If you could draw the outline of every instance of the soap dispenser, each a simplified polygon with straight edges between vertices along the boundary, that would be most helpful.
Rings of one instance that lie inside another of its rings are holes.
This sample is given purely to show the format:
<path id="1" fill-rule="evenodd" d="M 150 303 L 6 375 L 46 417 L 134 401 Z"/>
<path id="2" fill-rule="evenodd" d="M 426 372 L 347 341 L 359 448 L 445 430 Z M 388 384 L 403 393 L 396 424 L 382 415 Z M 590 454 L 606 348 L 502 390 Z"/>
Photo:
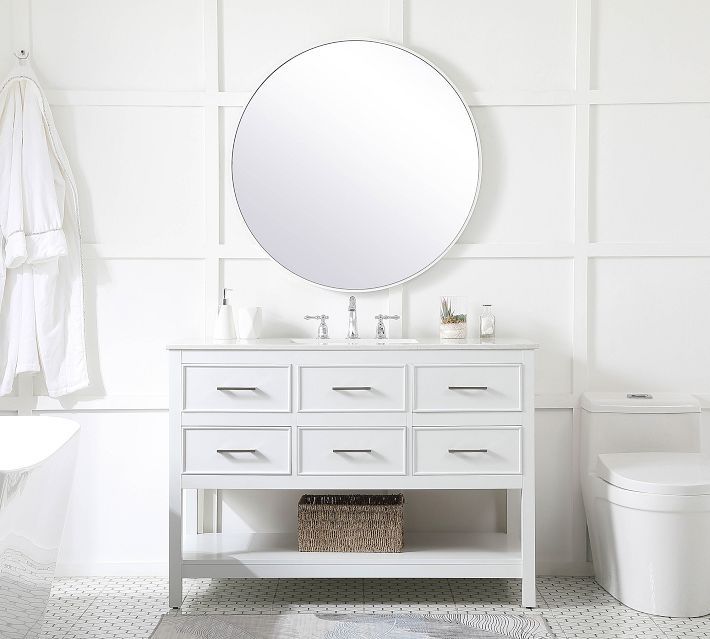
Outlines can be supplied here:
<path id="1" fill-rule="evenodd" d="M 232 292 L 232 289 L 224 288 L 222 302 L 218 310 L 214 328 L 213 337 L 215 341 L 220 341 L 233 340 L 237 337 L 235 329 L 233 310 L 227 299 L 227 291 Z"/>

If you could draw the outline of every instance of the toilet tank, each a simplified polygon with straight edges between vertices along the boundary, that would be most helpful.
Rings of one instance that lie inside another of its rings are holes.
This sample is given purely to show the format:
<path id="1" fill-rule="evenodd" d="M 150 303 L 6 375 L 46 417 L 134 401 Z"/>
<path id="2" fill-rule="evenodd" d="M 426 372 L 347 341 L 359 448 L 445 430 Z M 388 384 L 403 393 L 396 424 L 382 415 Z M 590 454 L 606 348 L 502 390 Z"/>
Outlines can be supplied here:
<path id="1" fill-rule="evenodd" d="M 580 470 L 583 475 L 595 470 L 598 454 L 621 452 L 700 452 L 700 404 L 694 396 L 675 393 L 652 393 L 646 396 L 623 393 L 583 393 L 581 400 Z"/>

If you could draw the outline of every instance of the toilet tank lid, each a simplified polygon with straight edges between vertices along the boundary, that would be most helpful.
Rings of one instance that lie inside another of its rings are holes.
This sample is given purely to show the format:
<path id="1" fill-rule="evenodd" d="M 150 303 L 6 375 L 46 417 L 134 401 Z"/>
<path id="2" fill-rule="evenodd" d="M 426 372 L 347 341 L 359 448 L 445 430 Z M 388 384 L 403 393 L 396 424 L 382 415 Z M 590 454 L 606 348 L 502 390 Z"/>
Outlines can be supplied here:
<path id="1" fill-rule="evenodd" d="M 649 494 L 678 495 L 710 495 L 710 457 L 699 453 L 644 452 L 645 453 L 619 453 L 599 454 L 596 473 L 606 482 L 623 489 Z"/>
<path id="2" fill-rule="evenodd" d="M 581 401 L 582 408 L 589 412 L 616 413 L 650 413 L 654 414 L 671 413 L 699 413 L 701 409 L 698 400 L 690 394 L 670 393 L 648 393 L 646 397 L 641 393 L 618 393 L 590 392 L 582 394 Z"/>

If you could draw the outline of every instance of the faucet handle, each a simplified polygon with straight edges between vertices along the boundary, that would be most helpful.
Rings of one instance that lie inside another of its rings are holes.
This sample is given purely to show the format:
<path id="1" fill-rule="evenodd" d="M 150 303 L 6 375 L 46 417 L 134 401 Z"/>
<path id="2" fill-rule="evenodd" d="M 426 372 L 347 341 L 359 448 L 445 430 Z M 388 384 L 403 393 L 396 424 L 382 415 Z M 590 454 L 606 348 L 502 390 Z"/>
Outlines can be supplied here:
<path id="1" fill-rule="evenodd" d="M 378 321 L 376 329 L 376 339 L 386 339 L 386 331 L 385 329 L 384 320 L 396 319 L 395 320 L 401 319 L 399 315 L 387 315 L 379 314 L 374 316 Z"/>
<path id="2" fill-rule="evenodd" d="M 311 316 L 312 315 L 305 315 L 303 318 L 307 320 L 314 319 L 320 320 L 320 323 L 318 327 L 317 339 L 328 339 L 328 329 L 326 321 L 330 317 L 324 314 Z"/>

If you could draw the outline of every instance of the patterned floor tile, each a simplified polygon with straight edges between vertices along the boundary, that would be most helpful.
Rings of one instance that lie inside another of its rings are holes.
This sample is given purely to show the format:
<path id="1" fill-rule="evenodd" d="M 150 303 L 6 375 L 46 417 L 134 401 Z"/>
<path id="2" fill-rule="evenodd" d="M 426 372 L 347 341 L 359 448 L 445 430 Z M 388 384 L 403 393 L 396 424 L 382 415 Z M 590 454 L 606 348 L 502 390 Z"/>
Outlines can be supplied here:
<path id="1" fill-rule="evenodd" d="M 710 639 L 710 615 L 707 616 L 688 619 L 660 617 L 652 617 L 655 624 L 664 634 L 669 639 Z"/>
<path id="2" fill-rule="evenodd" d="M 51 597 L 60 597 L 68 593 L 71 597 L 81 596 L 88 597 L 98 595 L 103 589 L 111 578 L 99 577 L 76 578 L 62 577 L 54 580 L 52 584 L 51 593 Z"/>
<path id="3" fill-rule="evenodd" d="M 39 636 L 43 639 L 60 639 L 86 611 L 94 601 L 95 597 L 86 597 L 81 594 L 76 597 L 72 598 L 68 592 L 64 592 L 61 597 L 57 596 L 52 596 L 49 601 L 40 630 Z"/>
<path id="4" fill-rule="evenodd" d="M 582 639 L 664 639 L 664 635 L 649 616 L 637 613 L 628 613 L 623 610 L 615 608 L 580 612 L 573 609 L 559 609 L 551 610 L 547 613 L 546 618 L 553 620 L 566 637 L 571 637 Z"/>
<path id="5" fill-rule="evenodd" d="M 114 594 L 122 596 L 136 597 L 163 598 L 168 596 L 168 578 L 142 578 L 138 581 L 136 578 L 124 577 L 113 577 L 106 580 L 105 586 L 100 593 L 101 596 L 110 596 Z"/>
<path id="6" fill-rule="evenodd" d="M 98 638 L 109 637 L 147 637 L 157 624 L 162 613 L 167 609 L 161 598 L 152 599 L 148 597 L 131 596 L 126 593 L 119 595 L 102 596 L 94 600 L 88 608 L 67 632 L 66 639 L 90 637 L 94 636 Z"/>
<path id="7" fill-rule="evenodd" d="M 560 639 L 574 639 L 574 635 L 568 635 L 562 626 L 556 618 L 546 610 L 542 609 L 532 611 L 528 611 L 524 614 L 538 614 L 543 617 L 543 618 L 548 625 L 554 636 Z"/>
<path id="8" fill-rule="evenodd" d="M 364 583 L 364 613 L 381 613 L 386 614 L 403 612 L 425 614 L 443 614 L 456 612 L 456 608 L 451 589 L 447 580 L 424 579 L 366 579 Z"/>
<path id="9" fill-rule="evenodd" d="M 47 615 L 38 635 L 39 639 L 141 639 L 148 637 L 163 614 L 273 614 L 319 612 L 419 613 L 426 614 L 501 612 L 541 615 L 560 639 L 710 639 L 710 617 L 695 619 L 674 619 L 655 617 L 628 609 L 598 586 L 592 578 L 546 578 L 538 581 L 539 607 L 533 610 L 520 608 L 520 583 L 516 580 L 445 580 L 411 579 L 357 580 L 193 579 L 184 581 L 185 597 L 183 607 L 177 612 L 167 607 L 167 579 L 146 578 L 59 579 L 53 586 Z"/>
<path id="10" fill-rule="evenodd" d="M 278 581 L 270 579 L 217 579 L 213 580 L 189 580 L 194 582 L 187 587 L 181 611 L 190 614 L 268 614 L 272 612 L 272 605 L 275 597 Z"/>
<path id="11" fill-rule="evenodd" d="M 279 580 L 273 604 L 274 613 L 303 612 L 358 613 L 363 611 L 363 582 L 359 579 L 285 579 Z"/>
<path id="12" fill-rule="evenodd" d="M 542 577 L 537 580 L 537 589 L 549 608 L 586 606 L 591 607 L 601 606 L 610 607 L 618 606 L 623 607 L 621 603 L 600 587 L 592 577 Z"/>
<path id="13" fill-rule="evenodd" d="M 647 637 L 651 639 L 663 639 L 663 634 L 650 616 L 626 607 L 599 586 L 592 577 L 544 577 L 539 579 L 537 584 L 541 608 L 545 617 L 553 630 L 568 637 L 607 639 Z"/>
<path id="14" fill-rule="evenodd" d="M 488 612 L 495 613 L 525 614 L 527 609 L 521 606 L 522 589 L 519 581 L 495 579 L 456 579 L 449 581 L 457 612 L 462 613 Z"/>
<path id="15" fill-rule="evenodd" d="M 214 595 L 240 595 L 253 598 L 261 598 L 271 596 L 275 593 L 279 580 L 275 579 L 186 579 L 183 583 L 183 588 L 186 593 L 192 596 L 199 594 Z"/>

